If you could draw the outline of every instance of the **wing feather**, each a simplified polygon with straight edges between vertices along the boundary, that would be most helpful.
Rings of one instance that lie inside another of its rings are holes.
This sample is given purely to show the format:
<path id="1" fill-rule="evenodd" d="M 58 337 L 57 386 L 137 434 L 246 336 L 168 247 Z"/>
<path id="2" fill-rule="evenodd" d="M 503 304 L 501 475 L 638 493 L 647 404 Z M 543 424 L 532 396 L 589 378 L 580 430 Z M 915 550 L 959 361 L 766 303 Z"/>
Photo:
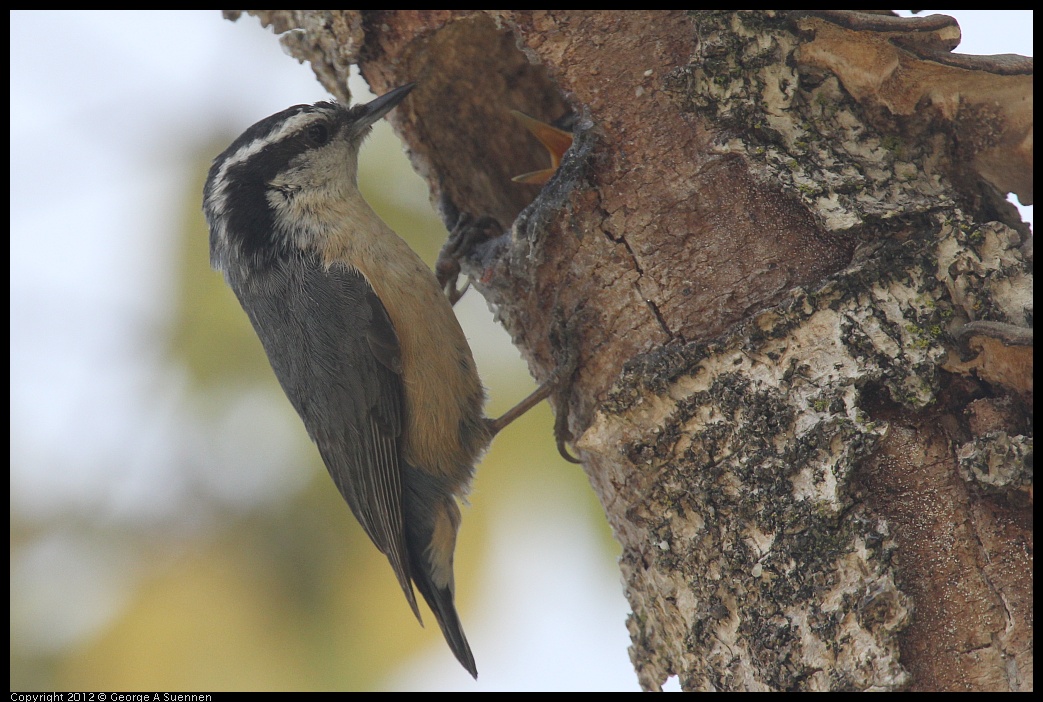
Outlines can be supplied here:
<path id="1" fill-rule="evenodd" d="M 260 338 L 279 381 L 315 443 L 335 483 L 370 539 L 388 558 L 415 615 L 420 618 L 413 589 L 402 513 L 402 434 L 404 423 L 404 395 L 401 373 L 402 364 L 397 334 L 382 304 L 362 274 L 350 266 L 336 265 L 326 269 L 316 256 L 293 257 L 241 281 L 230 281 Z"/>

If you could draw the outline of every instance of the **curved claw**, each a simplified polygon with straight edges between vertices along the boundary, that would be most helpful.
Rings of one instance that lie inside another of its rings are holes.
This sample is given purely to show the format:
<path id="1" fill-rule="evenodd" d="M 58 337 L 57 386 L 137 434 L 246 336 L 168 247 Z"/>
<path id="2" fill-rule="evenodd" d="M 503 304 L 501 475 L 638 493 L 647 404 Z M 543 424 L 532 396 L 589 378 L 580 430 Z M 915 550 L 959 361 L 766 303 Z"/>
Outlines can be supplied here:
<path id="1" fill-rule="evenodd" d="M 458 259 L 451 255 L 446 255 L 447 246 L 440 253 L 435 266 L 435 272 L 439 285 L 453 306 L 462 296 L 470 286 L 470 281 L 466 282 L 462 288 L 457 287 L 457 282 L 461 267 Z"/>
<path id="2" fill-rule="evenodd" d="M 578 458 L 572 456 L 569 452 L 565 442 L 561 440 L 558 440 L 557 445 L 558 450 L 561 457 L 568 462 L 574 464 L 580 464 L 583 462 Z"/>
<path id="3" fill-rule="evenodd" d="M 566 401 L 562 392 L 558 397 L 557 407 L 555 409 L 555 417 L 554 432 L 557 448 L 559 453 L 563 459 L 570 463 L 576 464 L 580 464 L 581 460 L 569 451 L 567 444 L 573 443 L 574 439 L 568 427 L 568 410 Z"/>
<path id="4" fill-rule="evenodd" d="M 466 213 L 460 213 L 436 261 L 435 274 L 440 286 L 452 304 L 455 304 L 471 285 L 469 281 L 461 288 L 457 287 L 456 282 L 461 272 L 461 260 L 473 253 L 478 245 L 502 234 L 503 230 L 498 221 L 489 216 L 475 217 Z"/>

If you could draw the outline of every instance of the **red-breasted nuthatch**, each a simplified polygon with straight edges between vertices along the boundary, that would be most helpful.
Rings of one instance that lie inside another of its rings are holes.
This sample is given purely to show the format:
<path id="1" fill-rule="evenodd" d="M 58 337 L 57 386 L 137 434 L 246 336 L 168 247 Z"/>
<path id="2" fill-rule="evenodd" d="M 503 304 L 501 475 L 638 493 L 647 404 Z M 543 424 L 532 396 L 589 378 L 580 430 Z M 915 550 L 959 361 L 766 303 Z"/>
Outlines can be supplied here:
<path id="1" fill-rule="evenodd" d="M 455 657 L 476 678 L 475 663 L 454 605 L 453 553 L 461 515 L 455 499 L 468 491 L 477 458 L 507 418 L 492 422 L 483 415 L 485 396 L 466 338 L 435 277 L 416 254 L 372 210 L 357 189 L 357 153 L 372 124 L 401 102 L 414 86 L 409 83 L 365 104 L 349 108 L 330 102 L 294 106 L 252 125 L 215 160 L 204 188 L 204 210 L 210 229 L 211 264 L 223 272 L 254 326 L 286 395 L 301 417 L 340 492 L 372 541 L 387 557 L 414 613 L 420 619 L 412 582 L 430 606 Z"/>

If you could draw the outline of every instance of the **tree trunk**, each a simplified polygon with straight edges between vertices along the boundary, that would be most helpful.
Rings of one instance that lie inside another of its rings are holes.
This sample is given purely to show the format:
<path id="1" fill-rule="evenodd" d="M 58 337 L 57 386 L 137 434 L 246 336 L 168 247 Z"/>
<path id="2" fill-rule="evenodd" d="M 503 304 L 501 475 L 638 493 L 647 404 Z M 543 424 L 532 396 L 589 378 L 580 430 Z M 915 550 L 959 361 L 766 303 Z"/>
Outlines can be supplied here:
<path id="1" fill-rule="evenodd" d="M 462 269 L 495 309 L 539 381 L 561 372 L 557 408 L 623 549 L 621 563 L 630 605 L 631 656 L 643 688 L 656 689 L 673 674 L 687 690 L 898 689 L 1029 690 L 1032 678 L 1032 301 L 1030 232 L 1003 196 L 1012 190 L 1027 205 L 1032 197 L 1032 60 L 954 55 L 960 28 L 948 17 L 904 19 L 860 12 L 274 11 L 256 13 L 284 35 L 283 41 L 341 99 L 352 62 L 378 93 L 412 80 L 419 86 L 391 117 L 451 227 L 460 213 L 495 220 L 490 237 L 459 250 Z M 546 185 L 517 186 L 510 177 L 547 167 L 547 153 L 509 113 L 514 108 L 550 123 L 565 116 L 575 141 Z"/>

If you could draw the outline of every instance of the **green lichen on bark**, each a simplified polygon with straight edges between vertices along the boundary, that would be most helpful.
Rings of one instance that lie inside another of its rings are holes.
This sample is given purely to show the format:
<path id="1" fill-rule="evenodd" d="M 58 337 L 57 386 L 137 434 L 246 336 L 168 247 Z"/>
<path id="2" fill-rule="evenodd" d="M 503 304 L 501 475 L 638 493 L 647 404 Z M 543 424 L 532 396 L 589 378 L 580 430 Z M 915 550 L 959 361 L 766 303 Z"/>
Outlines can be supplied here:
<path id="1" fill-rule="evenodd" d="M 717 342 L 658 349 L 630 363 L 606 402 L 599 429 L 626 438 L 620 451 L 647 475 L 657 476 L 644 500 L 631 506 L 631 515 L 647 530 L 654 569 L 680 573 L 687 591 L 672 598 L 664 615 L 687 629 L 688 651 L 667 652 L 640 638 L 643 627 L 632 626 L 639 669 L 659 674 L 676 665 L 675 654 L 690 662 L 689 683 L 696 688 L 763 687 L 767 689 L 894 689 L 909 682 L 899 663 L 895 636 L 908 621 L 910 605 L 895 583 L 887 525 L 861 507 L 851 478 L 888 426 L 871 420 L 863 405 L 864 392 L 884 390 L 895 403 L 916 411 L 937 400 L 939 365 L 951 347 L 950 320 L 970 314 L 950 292 L 960 266 L 938 270 L 939 251 L 954 260 L 979 259 L 975 250 L 952 241 L 963 236 L 951 223 L 963 217 L 954 211 L 932 217 L 933 230 L 919 238 L 890 242 L 812 291 L 796 290 L 783 303 L 760 313 Z M 1007 281 L 1026 275 L 1012 237 L 995 236 L 1008 246 L 994 257 L 990 273 Z M 640 582 L 643 565 L 635 554 L 624 553 L 625 568 Z M 648 602 L 640 595 L 631 599 L 638 622 L 656 615 L 644 610 Z M 722 671 L 753 669 L 762 677 L 737 682 Z M 652 437 L 629 429 L 648 422 L 658 426 Z M 873 592 L 873 616 L 865 615 L 867 592 Z"/>
<path id="2" fill-rule="evenodd" d="M 899 660 L 897 634 L 909 623 L 912 604 L 899 588 L 888 525 L 861 504 L 854 475 L 889 427 L 866 411 L 864 395 L 881 392 L 907 410 L 920 411 L 937 401 L 942 363 L 953 346 L 952 330 L 969 320 L 987 319 L 1031 324 L 1031 269 L 1020 253 L 1021 235 L 1005 221 L 981 222 L 957 206 L 962 194 L 946 180 L 948 149 L 922 122 L 887 115 L 850 97 L 836 75 L 800 63 L 801 37 L 782 13 L 696 13 L 699 42 L 692 63 L 675 71 L 668 84 L 680 104 L 719 125 L 718 150 L 742 155 L 751 170 L 801 200 L 825 232 L 863 241 L 852 265 L 811 289 L 798 289 L 713 342 L 667 345 L 630 361 L 604 403 L 592 430 L 640 470 L 633 482 L 649 487 L 627 512 L 647 533 L 648 548 L 623 553 L 632 608 L 632 656 L 644 686 L 654 689 L 669 673 L 680 672 L 684 689 L 898 689 L 910 682 Z M 980 474 L 989 454 L 967 450 L 967 472 Z M 687 648 L 669 647 L 665 640 L 683 640 Z M 1008 454 L 1025 444 L 1007 442 Z M 674 593 L 658 599 L 651 589 Z"/>

